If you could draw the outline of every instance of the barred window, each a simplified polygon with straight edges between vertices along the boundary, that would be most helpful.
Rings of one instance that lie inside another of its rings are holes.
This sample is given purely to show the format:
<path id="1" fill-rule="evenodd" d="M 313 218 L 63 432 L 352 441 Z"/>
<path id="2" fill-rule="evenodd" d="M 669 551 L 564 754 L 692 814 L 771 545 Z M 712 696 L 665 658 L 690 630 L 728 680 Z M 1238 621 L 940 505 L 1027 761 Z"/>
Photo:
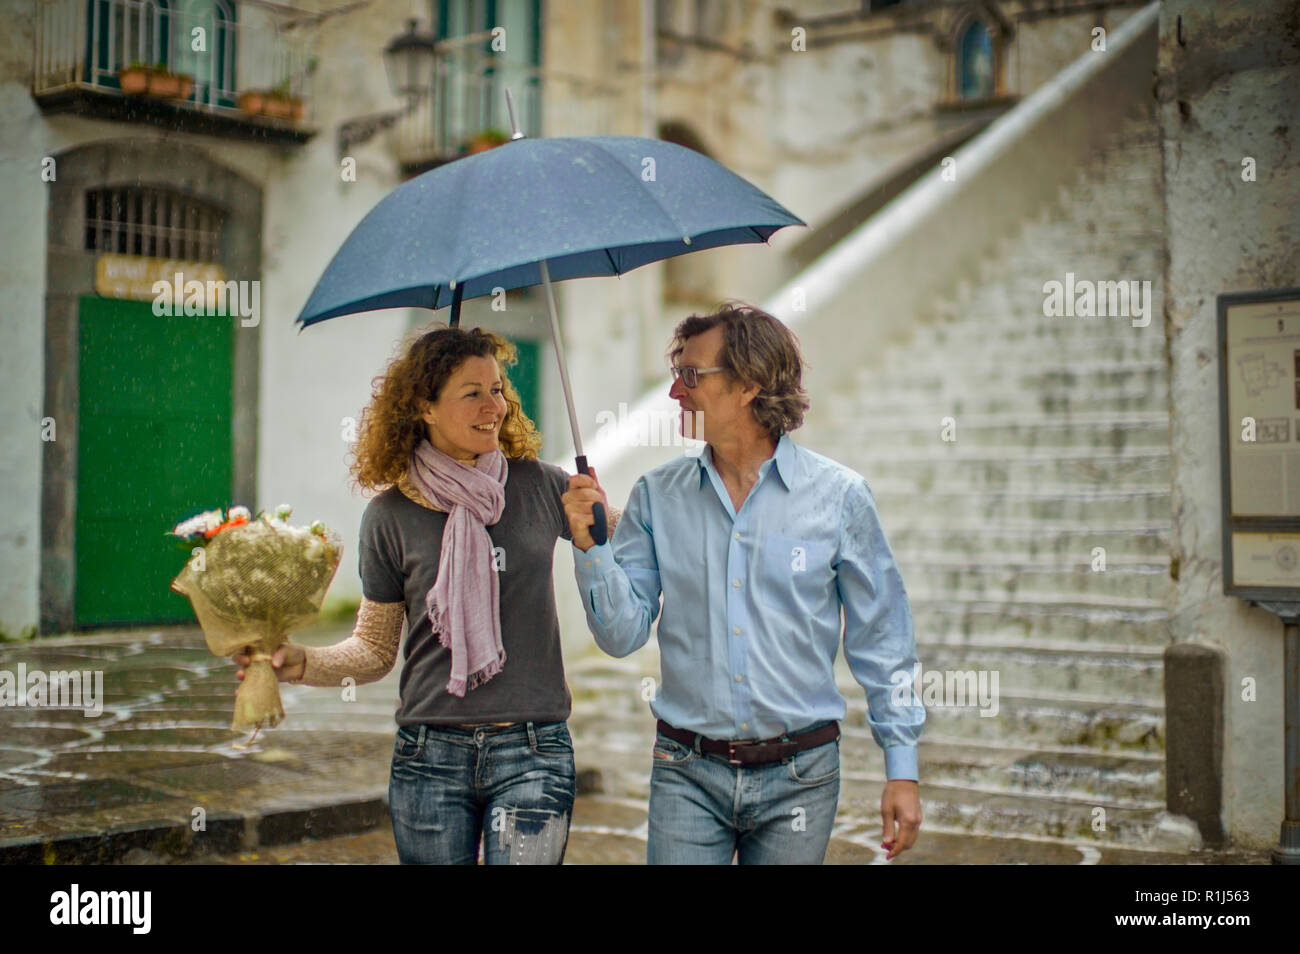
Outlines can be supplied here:
<path id="1" fill-rule="evenodd" d="M 86 191 L 85 250 L 215 263 L 220 258 L 220 237 L 225 214 L 216 207 L 173 190 L 161 188 L 128 186 L 93 189 Z"/>

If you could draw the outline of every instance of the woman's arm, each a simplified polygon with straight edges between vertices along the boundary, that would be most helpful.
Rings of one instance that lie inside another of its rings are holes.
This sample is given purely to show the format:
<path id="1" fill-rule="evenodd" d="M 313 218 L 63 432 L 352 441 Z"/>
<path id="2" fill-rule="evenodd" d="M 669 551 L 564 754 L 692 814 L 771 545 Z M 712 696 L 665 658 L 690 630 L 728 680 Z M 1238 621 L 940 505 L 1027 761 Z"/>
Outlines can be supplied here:
<path id="1" fill-rule="evenodd" d="M 405 602 L 378 603 L 362 597 L 354 633 L 339 643 L 325 647 L 303 647 L 306 657 L 303 678 L 294 682 L 312 686 L 339 687 L 345 677 L 351 677 L 359 684 L 377 681 L 390 672 L 396 659 L 405 616 Z"/>

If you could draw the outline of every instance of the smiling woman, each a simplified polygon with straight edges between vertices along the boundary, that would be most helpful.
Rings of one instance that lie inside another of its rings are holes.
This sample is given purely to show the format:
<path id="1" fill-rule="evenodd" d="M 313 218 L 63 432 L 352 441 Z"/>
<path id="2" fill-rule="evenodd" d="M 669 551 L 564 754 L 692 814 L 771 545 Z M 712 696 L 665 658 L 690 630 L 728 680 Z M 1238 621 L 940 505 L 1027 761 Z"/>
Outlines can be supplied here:
<path id="1" fill-rule="evenodd" d="M 575 784 L 572 744 L 566 722 L 572 706 L 563 667 L 552 577 L 554 543 L 571 535 L 560 497 L 569 485 L 565 471 L 536 459 L 541 440 L 504 371 L 515 355 L 511 343 L 483 330 L 440 327 L 411 341 L 375 383 L 372 401 L 362 414 L 353 470 L 358 486 L 378 492 L 363 514 L 358 549 L 363 598 L 355 634 L 333 647 L 285 646 L 280 679 L 327 687 L 376 681 L 392 670 L 406 619 L 406 637 L 389 793 L 390 810 L 399 856 L 404 863 L 475 863 L 482 845 L 485 863 L 558 864 L 564 858 Z"/>
<path id="2" fill-rule="evenodd" d="M 450 431 L 456 421 L 470 425 L 489 422 L 486 404 L 465 418 L 457 418 L 451 408 L 458 405 L 467 413 L 478 406 L 471 394 L 475 382 L 483 399 L 491 387 L 499 385 L 505 408 L 498 411 L 499 421 L 495 440 L 478 439 L 459 455 L 463 458 L 499 449 L 508 458 L 537 459 L 542 437 L 523 410 L 520 398 L 503 370 L 515 362 L 515 347 L 502 337 L 479 329 L 440 328 L 419 337 L 390 364 L 383 376 L 375 379 L 372 400 L 361 417 L 352 470 L 357 486 L 377 492 L 396 484 L 407 471 L 413 451 L 422 440 L 430 439 L 430 420 L 445 419 Z"/>
<path id="3" fill-rule="evenodd" d="M 459 462 L 473 465 L 480 454 L 490 453 L 497 448 L 497 432 L 509 409 L 504 394 L 504 381 L 494 356 L 467 357 L 447 380 L 435 402 L 426 402 L 422 418 L 428 426 L 428 439 L 435 448 Z"/>

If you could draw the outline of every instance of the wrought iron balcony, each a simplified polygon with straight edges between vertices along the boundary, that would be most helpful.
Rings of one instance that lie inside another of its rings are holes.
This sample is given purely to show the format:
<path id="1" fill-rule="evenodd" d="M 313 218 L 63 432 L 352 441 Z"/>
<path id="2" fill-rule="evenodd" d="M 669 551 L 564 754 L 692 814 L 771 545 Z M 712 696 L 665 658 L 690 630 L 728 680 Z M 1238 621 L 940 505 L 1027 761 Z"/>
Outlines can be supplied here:
<path id="1" fill-rule="evenodd" d="M 496 144 L 510 136 L 510 125 L 504 92 L 507 87 L 511 90 L 521 131 L 530 137 L 591 135 L 614 133 L 620 94 L 616 86 L 485 55 L 455 40 L 441 42 L 436 53 L 431 90 L 415 103 L 411 112 L 396 122 L 390 134 L 394 151 L 406 174 L 411 175 Z"/>
<path id="2" fill-rule="evenodd" d="M 315 62 L 310 53 L 309 28 L 261 5 L 224 0 L 38 0 L 33 95 L 44 113 L 67 111 L 104 118 L 161 125 L 174 129 L 283 142 L 304 142 L 315 132 L 310 123 L 310 82 Z"/>

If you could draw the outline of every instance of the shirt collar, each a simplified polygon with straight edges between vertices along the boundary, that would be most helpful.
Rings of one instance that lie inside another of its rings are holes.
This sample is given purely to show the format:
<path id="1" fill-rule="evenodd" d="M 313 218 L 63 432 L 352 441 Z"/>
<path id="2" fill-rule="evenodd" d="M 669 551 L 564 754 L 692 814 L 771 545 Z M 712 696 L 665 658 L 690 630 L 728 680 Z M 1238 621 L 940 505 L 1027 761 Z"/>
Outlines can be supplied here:
<path id="1" fill-rule="evenodd" d="M 783 433 L 778 441 L 773 457 L 760 466 L 759 474 L 761 479 L 774 460 L 777 473 L 788 490 L 794 490 L 794 482 L 796 447 L 788 434 Z M 704 486 L 708 469 L 715 469 L 712 460 L 712 446 L 706 444 L 697 458 L 700 478 L 700 487 Z"/>

